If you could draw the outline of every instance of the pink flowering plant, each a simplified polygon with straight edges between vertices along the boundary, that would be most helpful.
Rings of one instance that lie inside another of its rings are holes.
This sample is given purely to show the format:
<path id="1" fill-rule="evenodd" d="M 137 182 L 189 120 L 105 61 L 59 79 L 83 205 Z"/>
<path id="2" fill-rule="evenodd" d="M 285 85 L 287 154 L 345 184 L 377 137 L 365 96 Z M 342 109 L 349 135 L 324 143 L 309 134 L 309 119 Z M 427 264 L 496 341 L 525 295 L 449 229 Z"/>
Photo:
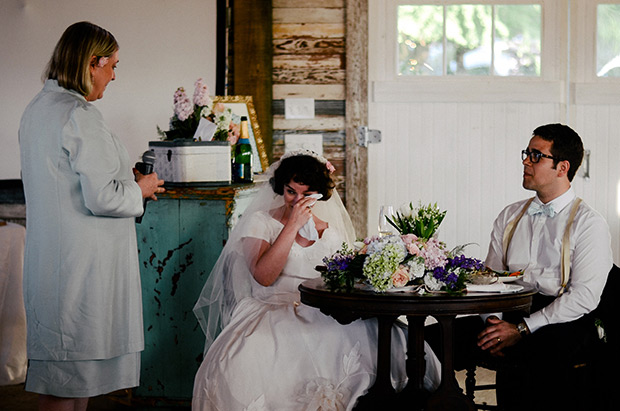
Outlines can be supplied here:
<path id="1" fill-rule="evenodd" d="M 415 291 L 442 292 L 453 294 L 461 294 L 466 288 L 466 283 L 471 275 L 484 270 L 484 263 L 478 259 L 466 257 L 463 253 L 464 245 L 449 251 L 445 244 L 433 236 L 427 238 L 408 232 L 394 235 L 368 237 L 353 251 L 346 243 L 334 254 L 323 259 L 325 266 L 320 268 L 321 275 L 328 288 L 335 291 L 348 291 L 354 288 L 356 283 L 365 283 L 375 291 L 380 292 L 408 287 Z M 436 206 L 429 206 L 425 209 L 436 209 Z M 438 223 L 434 228 L 432 235 L 438 227 Z M 425 230 L 426 235 L 431 231 Z"/>
<path id="2" fill-rule="evenodd" d="M 202 78 L 199 78 L 195 83 L 193 98 L 191 100 L 182 86 L 175 91 L 173 99 L 174 107 L 174 115 L 171 117 L 168 131 L 164 131 L 159 127 L 157 127 L 158 134 L 165 140 L 175 140 L 180 139 L 189 140 L 193 139 L 201 119 L 205 119 L 215 124 L 216 130 L 212 140 L 215 141 L 230 141 L 232 145 L 236 144 L 239 137 L 240 129 L 240 119 L 233 114 L 231 109 L 226 107 L 221 103 L 214 103 Z"/>

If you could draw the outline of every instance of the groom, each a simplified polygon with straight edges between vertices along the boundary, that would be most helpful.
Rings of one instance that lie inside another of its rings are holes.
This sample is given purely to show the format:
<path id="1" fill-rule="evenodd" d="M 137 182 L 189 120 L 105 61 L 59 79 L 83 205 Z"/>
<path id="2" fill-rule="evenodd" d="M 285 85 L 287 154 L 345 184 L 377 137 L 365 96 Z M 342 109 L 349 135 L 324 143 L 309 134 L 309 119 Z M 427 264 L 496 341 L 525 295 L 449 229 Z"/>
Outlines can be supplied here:
<path id="1" fill-rule="evenodd" d="M 536 193 L 535 197 L 517 202 L 504 208 L 494 222 L 486 265 L 495 270 L 524 270 L 523 282 L 532 286 L 538 291 L 528 316 L 510 314 L 489 316 L 477 335 L 461 335 L 455 346 L 474 342 L 479 348 L 493 356 L 501 363 L 496 376 L 498 404 L 505 410 L 538 410 L 571 409 L 571 388 L 566 379 L 568 368 L 576 355 L 598 339 L 593 317 L 586 315 L 597 307 L 610 270 L 613 264 L 609 228 L 604 218 L 575 195 L 571 183 L 582 161 L 584 149 L 580 136 L 568 126 L 559 124 L 547 124 L 535 129 L 526 149 L 522 151 L 523 175 L 523 187 Z M 464 327 L 456 329 L 457 338 Z"/>

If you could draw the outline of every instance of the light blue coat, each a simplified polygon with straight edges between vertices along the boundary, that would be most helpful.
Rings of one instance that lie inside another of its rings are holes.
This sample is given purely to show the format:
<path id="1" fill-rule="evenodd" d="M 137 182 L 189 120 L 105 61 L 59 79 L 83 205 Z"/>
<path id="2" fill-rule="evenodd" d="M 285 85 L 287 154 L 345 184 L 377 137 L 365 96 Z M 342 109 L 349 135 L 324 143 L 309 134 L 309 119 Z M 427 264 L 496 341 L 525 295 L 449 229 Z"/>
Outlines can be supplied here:
<path id="1" fill-rule="evenodd" d="M 24 273 L 24 291 L 28 329 L 28 358 L 40 360 L 79 360 L 112 358 L 126 353 L 142 351 L 144 347 L 140 279 L 134 218 L 143 212 L 141 191 L 134 178 L 128 153 L 120 140 L 108 130 L 98 109 L 78 93 L 60 87 L 55 80 L 47 80 L 42 91 L 29 104 L 22 117 L 19 133 L 22 173 L 27 207 L 27 228 Z"/>

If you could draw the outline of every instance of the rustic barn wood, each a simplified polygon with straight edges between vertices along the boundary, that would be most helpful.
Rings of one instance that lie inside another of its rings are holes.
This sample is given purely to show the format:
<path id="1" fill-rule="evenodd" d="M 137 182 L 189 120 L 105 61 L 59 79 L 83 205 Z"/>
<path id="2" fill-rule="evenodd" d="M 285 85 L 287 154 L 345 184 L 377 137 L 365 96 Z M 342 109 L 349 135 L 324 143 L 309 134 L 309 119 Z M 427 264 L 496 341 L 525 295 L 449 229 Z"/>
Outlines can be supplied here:
<path id="1" fill-rule="evenodd" d="M 344 9 L 340 8 L 324 8 L 317 7 L 313 8 L 273 8 L 273 21 L 275 24 L 298 23 L 324 23 L 341 24 L 344 20 Z"/>
<path id="2" fill-rule="evenodd" d="M 320 115 L 343 116 L 345 115 L 345 100 L 315 100 L 315 115 L 320 116 Z M 272 109 L 273 115 L 285 115 L 285 100 L 278 100 L 274 99 L 272 105 Z"/>
<path id="3" fill-rule="evenodd" d="M 336 69 L 344 69 L 345 62 L 344 60 L 344 56 L 339 54 L 334 55 L 314 54 L 307 55 L 277 55 L 273 57 L 273 69 L 282 69 L 286 68 L 291 69 L 297 69 L 302 68 L 306 70 L 317 69 L 333 70 Z"/>
<path id="4" fill-rule="evenodd" d="M 273 24 L 273 38 L 276 39 L 309 36 L 307 37 L 336 38 L 343 38 L 345 34 L 344 24 L 330 24 Z"/>
<path id="5" fill-rule="evenodd" d="M 273 8 L 284 8 L 291 7 L 289 8 L 306 7 L 335 7 L 344 8 L 345 2 L 344 0 L 273 0 Z"/>
<path id="6" fill-rule="evenodd" d="M 345 50 L 344 46 L 345 42 L 342 38 L 325 39 L 321 38 L 305 37 L 296 37 L 298 38 L 282 39 L 276 39 L 273 43 L 273 51 L 274 55 L 285 54 L 324 54 L 329 55 L 340 54 L 344 54 Z"/>
<path id="7" fill-rule="evenodd" d="M 283 115 L 273 116 L 274 120 L 274 128 L 277 129 L 306 130 L 341 130 L 345 128 L 345 116 L 317 116 L 313 119 L 285 119 Z"/>
<path id="8" fill-rule="evenodd" d="M 356 128 L 368 124 L 368 64 L 368 0 L 346 0 L 346 28 L 347 34 L 346 61 L 346 188 L 347 208 L 358 236 L 366 236 L 368 211 L 368 157 L 367 148 L 362 147 L 357 144 Z"/>
<path id="9" fill-rule="evenodd" d="M 346 69 L 345 50 L 345 0 L 273 0 L 273 37 L 272 41 L 273 53 L 272 68 L 273 93 L 272 110 L 274 131 L 273 136 L 273 156 L 275 160 L 284 153 L 286 136 L 292 134 L 321 134 L 323 141 L 323 153 L 334 165 L 337 170 L 334 176 L 343 199 L 346 204 L 345 95 Z M 315 117 L 311 119 L 284 119 L 284 100 L 288 98 L 314 98 Z"/>
<path id="10" fill-rule="evenodd" d="M 272 52 L 273 48 L 271 31 L 272 23 L 272 6 L 271 1 L 235 0 L 232 4 L 232 50 L 232 89 L 228 94 L 233 95 L 248 95 L 252 96 L 268 157 L 272 158 L 271 153 L 271 143 L 273 127 L 271 110 L 272 92 Z"/>
<path id="11" fill-rule="evenodd" d="M 324 70 L 314 69 L 273 69 L 273 82 L 276 83 L 299 84 L 343 84 L 345 80 L 345 70 L 339 69 Z"/>
<path id="12" fill-rule="evenodd" d="M 298 98 L 313 98 L 319 100 L 345 100 L 345 88 L 344 84 L 328 84 L 324 85 L 320 84 L 273 84 L 273 99 Z"/>

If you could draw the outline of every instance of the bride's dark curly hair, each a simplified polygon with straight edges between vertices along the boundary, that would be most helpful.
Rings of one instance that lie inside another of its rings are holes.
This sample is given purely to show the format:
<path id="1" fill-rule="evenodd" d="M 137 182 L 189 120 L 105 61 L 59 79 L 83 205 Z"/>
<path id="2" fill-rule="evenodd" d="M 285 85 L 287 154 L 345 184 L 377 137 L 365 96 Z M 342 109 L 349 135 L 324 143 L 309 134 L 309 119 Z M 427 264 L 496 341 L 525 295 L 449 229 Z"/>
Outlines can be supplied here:
<path id="1" fill-rule="evenodd" d="M 276 194 L 283 195 L 284 191 L 284 186 L 292 180 L 296 183 L 309 186 L 309 191 L 316 191 L 323 195 L 320 201 L 326 201 L 331 197 L 335 184 L 326 165 L 314 157 L 306 155 L 299 155 L 284 158 L 269 181 L 273 190 Z"/>

